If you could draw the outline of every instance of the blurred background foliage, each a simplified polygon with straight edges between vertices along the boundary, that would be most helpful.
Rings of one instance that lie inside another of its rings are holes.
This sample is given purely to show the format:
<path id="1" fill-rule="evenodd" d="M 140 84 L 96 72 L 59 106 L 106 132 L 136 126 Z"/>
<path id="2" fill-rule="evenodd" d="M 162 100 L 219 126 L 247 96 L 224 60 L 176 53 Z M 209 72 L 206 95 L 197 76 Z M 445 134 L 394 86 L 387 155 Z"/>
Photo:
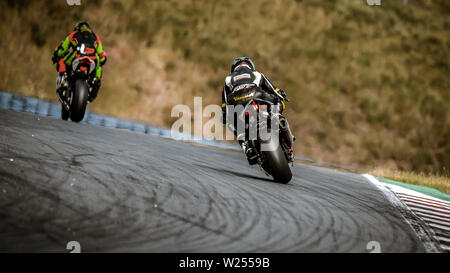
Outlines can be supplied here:
<path id="1" fill-rule="evenodd" d="M 163 1 L 119 0 L 81 0 L 81 6 L 70 6 L 64 1 L 2 0 L 0 4 L 0 89 L 56 101 L 55 86 L 56 71 L 50 60 L 54 49 L 73 28 L 77 21 L 87 20 L 102 39 L 109 58 L 104 68 L 103 86 L 98 98 L 88 108 L 96 112 L 169 127 L 173 121 L 169 110 L 176 104 L 193 105 L 193 96 L 202 96 L 204 105 L 213 103 L 220 104 L 222 86 L 233 58 L 244 55 L 250 56 L 255 61 L 257 68 L 288 93 L 289 99 L 287 114 L 297 137 L 296 153 L 317 159 L 365 168 L 380 168 L 421 171 L 447 175 L 450 164 L 450 67 L 450 0 L 382 1 L 382 6 L 368 6 L 365 0 L 338 0 L 334 1 L 300 0 L 217 1 L 199 0 L 167 0 Z"/>

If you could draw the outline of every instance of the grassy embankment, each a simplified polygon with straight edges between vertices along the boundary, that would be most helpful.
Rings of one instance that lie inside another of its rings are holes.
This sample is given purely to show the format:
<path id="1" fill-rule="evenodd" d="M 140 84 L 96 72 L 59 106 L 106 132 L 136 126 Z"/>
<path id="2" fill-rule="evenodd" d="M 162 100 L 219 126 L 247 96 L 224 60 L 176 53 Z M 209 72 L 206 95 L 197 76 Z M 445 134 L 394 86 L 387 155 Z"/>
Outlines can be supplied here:
<path id="1" fill-rule="evenodd" d="M 381 177 L 396 181 L 403 182 L 416 185 L 422 185 L 437 189 L 442 192 L 450 194 L 450 182 L 449 175 L 436 175 L 424 173 L 411 172 L 385 169 L 377 169 L 369 172 L 377 177 Z"/>

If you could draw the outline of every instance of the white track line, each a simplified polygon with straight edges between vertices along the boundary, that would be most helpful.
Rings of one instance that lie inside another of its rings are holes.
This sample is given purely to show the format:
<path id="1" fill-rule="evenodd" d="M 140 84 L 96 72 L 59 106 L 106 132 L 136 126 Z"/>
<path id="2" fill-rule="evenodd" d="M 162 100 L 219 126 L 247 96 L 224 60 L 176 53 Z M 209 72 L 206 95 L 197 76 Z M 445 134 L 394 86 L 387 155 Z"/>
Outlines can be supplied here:
<path id="1" fill-rule="evenodd" d="M 403 201 L 409 206 L 415 208 L 421 209 L 425 209 L 429 211 L 431 211 L 437 214 L 443 215 L 445 217 L 450 217 L 450 213 L 447 209 L 447 211 L 443 210 L 428 206 L 420 204 L 409 202 Z"/>
<path id="2" fill-rule="evenodd" d="M 409 209 L 427 214 L 429 214 L 433 216 L 442 218 L 446 219 L 450 219 L 447 215 L 440 214 L 429 210 L 423 209 L 412 207 Z"/>
<path id="3" fill-rule="evenodd" d="M 450 218 L 446 218 L 433 215 L 429 214 L 416 210 L 414 210 L 415 213 L 420 216 L 424 218 L 431 219 L 435 221 L 437 221 L 450 226 Z"/>
<path id="4" fill-rule="evenodd" d="M 446 203 L 446 202 L 442 200 L 413 190 L 402 187 L 397 185 L 385 183 L 379 181 L 379 182 L 384 184 L 389 188 L 398 194 L 401 194 L 413 196 L 417 198 L 423 198 L 429 200 L 429 201 L 442 202 Z M 378 180 L 374 177 L 374 179 Z"/>
<path id="5" fill-rule="evenodd" d="M 430 219 L 425 219 L 428 225 L 432 226 L 431 227 L 446 231 L 450 232 L 450 228 L 450 226 L 444 226 L 440 224 L 437 224 L 432 221 L 428 220 Z M 450 234 L 449 232 L 449 237 L 450 235 Z"/>
<path id="6" fill-rule="evenodd" d="M 441 248 L 446 251 L 449 252 L 450 252 L 450 246 L 445 245 L 441 245 Z"/>
<path id="7" fill-rule="evenodd" d="M 450 244 L 450 238 L 448 238 L 440 236 L 436 236 L 435 238 L 440 241 L 442 241 L 446 243 Z"/>
<path id="8" fill-rule="evenodd" d="M 414 212 L 404 203 L 401 200 L 388 185 L 388 184 L 380 182 L 377 178 L 369 174 L 364 174 L 362 175 L 378 188 L 391 203 L 398 209 L 402 216 L 404 220 L 411 228 L 416 234 L 419 239 L 423 244 L 426 251 L 429 252 L 441 252 L 434 239 L 434 233 L 430 227 L 422 222 L 421 218 L 414 214 Z M 402 191 L 409 194 L 413 194 L 416 192 L 409 191 Z M 421 195 L 425 198 L 429 196 Z M 402 192 L 401 190 L 398 191 Z"/>
<path id="9" fill-rule="evenodd" d="M 414 207 L 427 209 L 440 214 L 445 215 L 448 217 L 450 217 L 450 210 L 446 210 L 434 207 L 435 206 L 431 206 L 424 204 L 423 204 L 416 202 L 412 202 L 404 200 L 401 200 L 406 203 L 410 206 Z M 402 199 L 401 197 L 400 199 Z"/>
<path id="10" fill-rule="evenodd" d="M 438 241 L 442 250 L 449 252 L 450 248 L 450 202 L 444 201 L 434 197 L 399 186 L 382 182 L 370 175 L 364 175 L 367 179 L 383 190 L 386 188 L 395 196 L 399 199 L 408 210 L 417 217 L 421 219 L 431 232 L 434 239 Z"/>
<path id="11" fill-rule="evenodd" d="M 409 197 L 403 196 L 405 195 L 398 194 L 398 195 L 402 200 L 406 200 L 412 202 L 417 202 L 423 204 L 429 205 L 430 206 L 434 206 L 443 209 L 450 210 L 450 206 L 448 206 L 441 204 L 433 202 L 427 201 L 420 199 L 413 198 L 408 196 Z"/>
<path id="12" fill-rule="evenodd" d="M 435 204 L 441 206 L 447 207 L 450 208 L 450 203 L 445 201 L 437 201 L 430 199 L 421 197 L 417 197 L 412 195 L 400 193 L 397 194 L 403 198 L 408 198 L 416 200 L 422 202 L 430 203 L 431 204 Z"/>
<path id="13" fill-rule="evenodd" d="M 450 228 L 450 222 L 444 220 L 444 222 L 442 219 L 430 216 L 416 211 L 414 211 L 416 215 L 422 218 L 428 222 L 430 222 L 443 226 Z"/>

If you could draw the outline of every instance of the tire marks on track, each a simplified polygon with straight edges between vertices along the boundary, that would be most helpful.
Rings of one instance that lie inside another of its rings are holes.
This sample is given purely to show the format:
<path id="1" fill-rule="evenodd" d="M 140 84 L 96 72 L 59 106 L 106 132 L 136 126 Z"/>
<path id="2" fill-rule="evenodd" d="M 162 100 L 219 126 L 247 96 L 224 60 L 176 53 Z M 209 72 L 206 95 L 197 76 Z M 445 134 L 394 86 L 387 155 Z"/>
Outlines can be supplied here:
<path id="1" fill-rule="evenodd" d="M 74 240 L 79 241 L 83 252 L 350 252 L 366 252 L 367 242 L 374 240 L 379 241 L 383 252 L 424 252 L 423 245 L 389 202 L 381 196 L 380 191 L 360 176 L 301 164 L 295 164 L 293 181 L 287 185 L 275 184 L 257 168 L 248 166 L 243 155 L 239 153 L 214 149 L 128 132 L 83 124 L 77 124 L 44 117 L 37 121 L 33 115 L 0 110 L 0 132 L 6 145 L 0 146 L 0 166 L 0 215 L 4 220 L 0 222 L 0 251 L 65 252 L 66 242 Z M 7 158 L 17 158 L 15 162 L 8 162 Z M 8 194 L 1 193 L 4 188 Z"/>

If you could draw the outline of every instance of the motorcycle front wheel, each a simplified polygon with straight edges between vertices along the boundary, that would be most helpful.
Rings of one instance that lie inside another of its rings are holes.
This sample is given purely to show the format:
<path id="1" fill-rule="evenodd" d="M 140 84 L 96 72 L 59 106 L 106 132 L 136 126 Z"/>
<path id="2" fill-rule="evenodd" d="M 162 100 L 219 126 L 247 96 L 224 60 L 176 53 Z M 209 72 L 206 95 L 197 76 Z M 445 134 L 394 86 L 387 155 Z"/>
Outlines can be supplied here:
<path id="1" fill-rule="evenodd" d="M 88 96 L 88 86 L 86 80 L 80 79 L 79 79 L 75 81 L 75 85 L 71 106 L 71 111 L 72 109 L 70 116 L 71 120 L 75 122 L 80 122 L 84 117 L 86 109 Z"/>

